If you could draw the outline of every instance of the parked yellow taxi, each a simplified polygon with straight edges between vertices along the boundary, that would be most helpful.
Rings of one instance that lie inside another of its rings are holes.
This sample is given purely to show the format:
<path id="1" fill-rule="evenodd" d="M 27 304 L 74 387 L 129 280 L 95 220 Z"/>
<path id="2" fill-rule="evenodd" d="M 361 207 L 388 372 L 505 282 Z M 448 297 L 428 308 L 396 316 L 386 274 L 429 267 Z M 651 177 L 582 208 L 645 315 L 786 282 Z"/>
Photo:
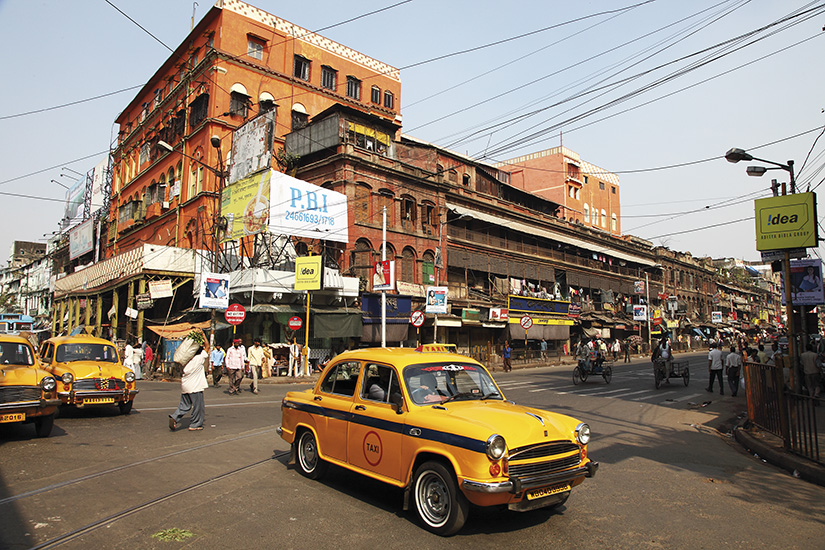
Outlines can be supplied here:
<path id="1" fill-rule="evenodd" d="M 510 510 L 524 511 L 564 504 L 573 488 L 594 475 L 599 465 L 587 456 L 590 426 L 567 416 L 516 404 L 506 399 L 485 367 L 475 360 L 437 345 L 417 348 L 373 348 L 344 352 L 329 362 L 313 389 L 288 393 L 282 402 L 282 424 L 277 431 L 292 447 L 290 462 L 304 475 L 314 480 L 324 474 L 329 462 L 404 489 L 404 509 L 414 508 L 424 528 L 445 537 L 460 530 L 466 519 L 470 503 L 479 506 L 507 506 Z"/>
<path id="2" fill-rule="evenodd" d="M 82 408 L 91 406 L 110 405 L 117 404 L 122 414 L 130 414 L 135 396 L 139 391 L 136 387 L 134 372 L 122 364 L 114 344 L 107 340 L 87 335 L 55 337 L 42 342 L 40 350 L 40 359 L 45 369 L 52 373 L 57 382 L 58 395 L 63 404 L 73 405 Z"/>
<path id="3" fill-rule="evenodd" d="M 0 423 L 10 423 L 19 422 L 34 423 L 37 437 L 47 437 L 52 430 L 55 413 L 60 402 L 56 392 L 56 382 L 53 376 L 41 368 L 31 343 L 23 337 L 10 335 L 0 335 Z"/>

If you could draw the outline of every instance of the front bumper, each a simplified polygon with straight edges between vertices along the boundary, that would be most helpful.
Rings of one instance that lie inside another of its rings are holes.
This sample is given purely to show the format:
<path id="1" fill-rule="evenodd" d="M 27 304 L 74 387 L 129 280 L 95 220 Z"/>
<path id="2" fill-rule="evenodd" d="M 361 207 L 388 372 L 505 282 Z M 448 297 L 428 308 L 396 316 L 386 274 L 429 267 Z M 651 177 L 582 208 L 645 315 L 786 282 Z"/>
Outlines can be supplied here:
<path id="1" fill-rule="evenodd" d="M 59 397 L 63 403 L 81 405 L 88 403 L 93 405 L 96 404 L 93 400 L 112 400 L 116 403 L 134 400 L 135 396 L 140 392 L 137 388 L 132 390 L 120 391 L 92 390 L 79 390 L 68 392 L 59 392 Z"/>
<path id="2" fill-rule="evenodd" d="M 525 478 L 511 478 L 507 481 L 497 482 L 481 482 L 469 480 L 464 480 L 461 487 L 465 490 L 489 494 L 506 493 L 520 493 L 526 490 L 543 487 L 554 484 L 569 481 L 583 477 L 593 477 L 598 469 L 599 462 L 590 461 L 584 466 L 569 470 Z"/>
<path id="3" fill-rule="evenodd" d="M 0 404 L 0 411 L 30 408 L 34 407 L 37 408 L 44 408 L 53 406 L 57 406 L 61 403 L 61 399 L 40 399 L 38 400 L 31 400 L 15 402 Z"/>

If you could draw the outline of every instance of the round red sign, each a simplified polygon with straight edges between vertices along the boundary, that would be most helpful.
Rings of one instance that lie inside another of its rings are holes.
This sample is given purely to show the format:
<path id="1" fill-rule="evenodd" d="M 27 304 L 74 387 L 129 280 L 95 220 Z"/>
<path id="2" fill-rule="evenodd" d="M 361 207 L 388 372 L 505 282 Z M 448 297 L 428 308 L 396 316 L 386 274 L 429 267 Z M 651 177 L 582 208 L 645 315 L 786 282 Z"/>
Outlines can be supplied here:
<path id="1" fill-rule="evenodd" d="M 293 330 L 299 330 L 302 326 L 303 323 L 301 318 L 296 316 L 292 316 L 288 321 L 288 327 Z"/>
<path id="2" fill-rule="evenodd" d="M 520 320 L 520 326 L 526 330 L 530 328 L 533 324 L 532 318 L 528 315 L 524 315 Z"/>
<path id="3" fill-rule="evenodd" d="M 236 325 L 240 324 L 244 321 L 246 314 L 245 308 L 240 304 L 230 304 L 225 312 L 225 317 L 227 322 L 232 325 Z"/>
<path id="4" fill-rule="evenodd" d="M 423 325 L 425 318 L 424 312 L 417 310 L 412 312 L 410 316 L 410 320 L 411 324 L 415 327 L 419 327 Z"/>

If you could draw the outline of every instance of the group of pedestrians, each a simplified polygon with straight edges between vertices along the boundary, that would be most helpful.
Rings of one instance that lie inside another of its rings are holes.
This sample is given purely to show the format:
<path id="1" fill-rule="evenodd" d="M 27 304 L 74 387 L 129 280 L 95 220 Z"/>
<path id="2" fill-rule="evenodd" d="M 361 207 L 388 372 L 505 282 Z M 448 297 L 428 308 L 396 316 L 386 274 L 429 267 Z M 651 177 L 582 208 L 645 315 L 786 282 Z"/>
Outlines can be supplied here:
<path id="1" fill-rule="evenodd" d="M 718 380 L 720 395 L 724 395 L 724 389 L 723 376 L 726 375 L 731 394 L 734 398 L 738 394 L 745 361 L 774 365 L 782 363 L 782 354 L 777 343 L 773 343 L 770 352 L 766 352 L 763 344 L 758 344 L 757 348 L 745 347 L 738 349 L 735 345 L 731 345 L 728 354 L 724 355 L 721 344 L 712 340 L 710 344 L 710 350 L 708 356 L 709 384 L 706 390 L 712 393 L 714 389 L 714 384 Z"/>

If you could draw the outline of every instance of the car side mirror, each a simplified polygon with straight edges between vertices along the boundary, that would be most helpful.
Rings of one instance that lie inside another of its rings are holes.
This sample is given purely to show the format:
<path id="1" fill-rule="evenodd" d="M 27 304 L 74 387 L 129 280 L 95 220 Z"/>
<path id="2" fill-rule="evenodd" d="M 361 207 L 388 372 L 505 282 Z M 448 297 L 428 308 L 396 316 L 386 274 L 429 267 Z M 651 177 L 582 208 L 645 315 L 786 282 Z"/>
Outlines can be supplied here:
<path id="1" fill-rule="evenodd" d="M 402 414 L 403 410 L 403 398 L 400 393 L 393 393 L 390 397 L 390 401 L 396 414 Z"/>

